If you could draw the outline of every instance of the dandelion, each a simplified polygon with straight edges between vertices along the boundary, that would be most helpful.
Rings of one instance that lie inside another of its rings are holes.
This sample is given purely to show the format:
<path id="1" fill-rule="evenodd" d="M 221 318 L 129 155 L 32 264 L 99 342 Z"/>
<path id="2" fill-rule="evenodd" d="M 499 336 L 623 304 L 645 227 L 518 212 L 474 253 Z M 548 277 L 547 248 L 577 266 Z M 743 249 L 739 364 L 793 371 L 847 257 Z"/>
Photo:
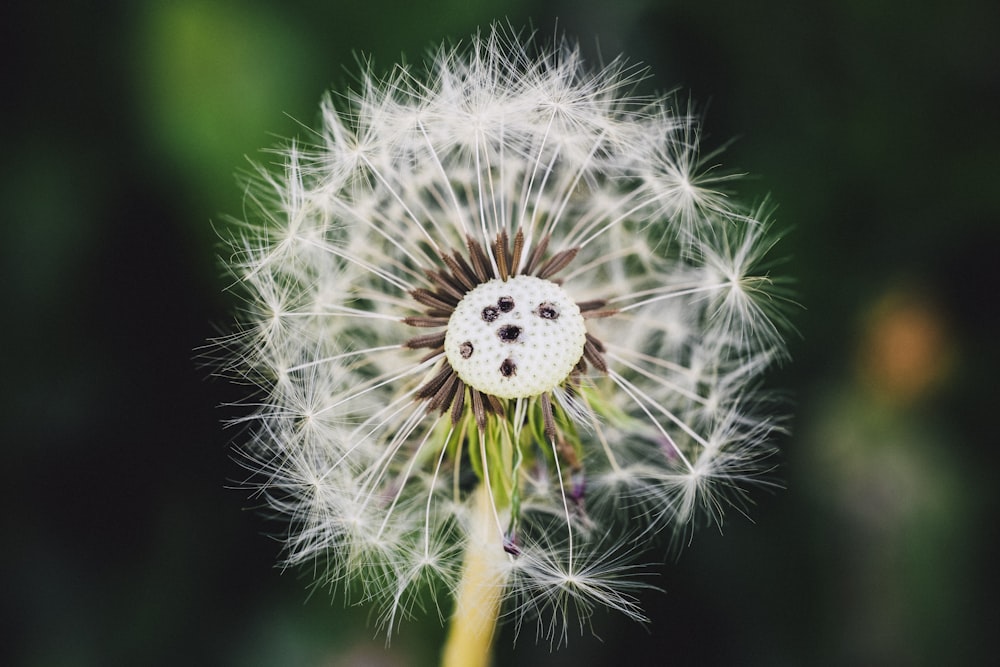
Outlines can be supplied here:
<path id="1" fill-rule="evenodd" d="M 231 267 L 247 301 L 240 331 L 226 341 L 231 371 L 260 390 L 245 423 L 249 441 L 239 449 L 262 499 L 288 520 L 287 563 L 313 563 L 321 581 L 378 606 L 385 627 L 429 608 L 453 617 L 445 664 L 486 664 L 497 618 L 537 619 L 539 635 L 556 644 L 601 605 L 643 620 L 635 592 L 647 584 L 636 559 L 660 533 L 684 534 L 702 519 L 718 523 L 727 507 L 743 508 L 748 487 L 761 481 L 779 422 L 759 388 L 761 374 L 783 356 L 782 284 L 769 275 L 767 252 L 773 243 L 765 209 L 740 205 L 726 191 L 732 176 L 717 173 L 699 149 L 698 119 L 674 96 L 642 98 L 632 92 L 639 75 L 621 61 L 589 71 L 572 44 L 543 48 L 494 28 L 462 47 L 442 47 L 421 71 L 400 67 L 382 78 L 366 72 L 359 91 L 322 103 L 322 127 L 308 144 L 293 144 L 281 152 L 283 166 L 256 171 L 247 190 L 254 214 L 234 243 Z"/>

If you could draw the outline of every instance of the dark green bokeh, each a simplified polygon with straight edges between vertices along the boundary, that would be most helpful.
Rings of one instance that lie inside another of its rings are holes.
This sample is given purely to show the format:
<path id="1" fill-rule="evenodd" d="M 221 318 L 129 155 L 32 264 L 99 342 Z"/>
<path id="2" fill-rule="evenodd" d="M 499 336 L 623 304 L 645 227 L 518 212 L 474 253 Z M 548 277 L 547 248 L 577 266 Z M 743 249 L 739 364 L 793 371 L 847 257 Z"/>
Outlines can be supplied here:
<path id="1" fill-rule="evenodd" d="M 994 652 L 991 618 L 996 500 L 991 477 L 996 468 L 997 283 L 1000 54 L 991 44 L 1000 28 L 1000 10 L 991 2 L 698 2 L 400 2 L 145 1 L 111 3 L 18 3 L 3 10 L 4 116 L 2 285 L 5 407 L 0 433 L 8 468 L 4 495 L 3 665 L 297 665 L 433 664 L 443 632 L 434 617 L 405 625 L 387 654 L 364 608 L 345 610 L 323 590 L 308 594 L 309 574 L 274 570 L 279 548 L 241 491 L 223 488 L 241 472 L 229 461 L 219 405 L 240 396 L 197 364 L 195 348 L 231 319 L 213 226 L 241 212 L 242 194 L 232 175 L 283 137 L 308 134 L 323 90 L 348 86 L 367 57 L 381 70 L 404 57 L 413 63 L 442 39 L 460 40 L 495 19 L 575 36 L 595 63 L 623 52 L 652 68 L 649 89 L 681 87 L 705 108 L 708 145 L 730 144 L 720 161 L 755 175 L 741 185 L 748 197 L 773 196 L 789 262 L 781 269 L 799 280 L 794 362 L 772 378 L 795 396 L 797 417 L 779 472 L 788 489 L 758 496 L 751 522 L 733 514 L 723 534 L 703 530 L 656 582 L 666 593 L 645 596 L 652 623 L 645 629 L 598 612 L 593 629 L 554 655 L 526 628 L 515 650 L 509 629 L 499 640 L 498 665 L 732 665 L 977 664 Z M 898 379 L 888 361 L 913 335 L 926 344 L 903 364 L 927 372 Z"/>

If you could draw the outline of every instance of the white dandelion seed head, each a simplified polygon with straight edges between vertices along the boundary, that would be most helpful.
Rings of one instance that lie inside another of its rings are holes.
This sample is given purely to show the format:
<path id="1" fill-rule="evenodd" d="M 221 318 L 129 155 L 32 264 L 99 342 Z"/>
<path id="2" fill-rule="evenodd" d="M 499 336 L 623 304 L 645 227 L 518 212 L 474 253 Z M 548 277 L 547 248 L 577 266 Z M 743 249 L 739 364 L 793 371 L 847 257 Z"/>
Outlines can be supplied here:
<path id="1" fill-rule="evenodd" d="M 239 449 L 252 488 L 290 522 L 285 538 L 288 563 L 320 563 L 321 580 L 381 604 L 382 620 L 390 627 L 441 592 L 455 592 L 464 550 L 485 544 L 514 617 L 527 612 L 559 615 L 572 599 L 586 618 L 597 603 L 640 617 L 634 600 L 635 572 L 626 562 L 659 533 L 682 533 L 702 519 L 719 522 L 727 506 L 745 507 L 747 490 L 761 480 L 782 417 L 760 389 L 762 376 L 783 354 L 785 288 L 768 257 L 775 240 L 766 209 L 743 206 L 733 190 L 736 178 L 715 167 L 717 154 L 702 149 L 698 117 L 674 96 L 637 97 L 637 71 L 620 61 L 592 70 L 568 41 L 547 48 L 496 27 L 473 38 L 467 46 L 440 48 L 425 67 L 399 67 L 383 77 L 366 71 L 356 92 L 324 98 L 316 138 L 287 147 L 282 168 L 260 168 L 246 184 L 251 220 L 240 223 L 229 264 L 246 305 L 238 332 L 220 342 L 230 357 L 229 374 L 259 390 L 239 424 L 250 431 Z M 489 494 L 488 520 L 473 510 L 477 488 Z M 628 553 L 612 547 L 609 535 L 620 535 Z"/>

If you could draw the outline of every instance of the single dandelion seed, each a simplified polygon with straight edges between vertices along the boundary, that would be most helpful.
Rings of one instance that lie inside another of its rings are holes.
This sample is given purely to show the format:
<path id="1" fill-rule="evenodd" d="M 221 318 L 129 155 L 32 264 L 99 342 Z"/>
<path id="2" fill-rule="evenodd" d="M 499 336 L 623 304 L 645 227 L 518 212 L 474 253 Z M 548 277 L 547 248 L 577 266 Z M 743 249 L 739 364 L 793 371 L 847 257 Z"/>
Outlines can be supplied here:
<path id="1" fill-rule="evenodd" d="M 230 372 L 260 389 L 244 424 L 250 435 L 239 451 L 252 475 L 248 483 L 292 523 L 286 538 L 288 563 L 317 563 L 320 580 L 378 604 L 388 628 L 432 603 L 446 615 L 450 605 L 434 598 L 444 593 L 456 598 L 445 664 L 486 664 L 497 618 L 509 613 L 516 627 L 536 615 L 541 635 L 559 645 L 574 619 L 582 624 L 602 605 L 644 621 L 634 593 L 646 583 L 636 560 L 658 533 L 684 534 L 702 519 L 718 522 L 729 505 L 743 509 L 749 486 L 762 482 L 780 416 L 759 387 L 762 374 L 783 356 L 783 284 L 766 262 L 774 241 L 764 208 L 743 206 L 721 188 L 733 179 L 710 168 L 699 155 L 697 118 L 672 96 L 641 98 L 631 93 L 639 77 L 621 61 L 591 71 L 568 42 L 545 48 L 495 27 L 461 47 L 438 50 L 423 71 L 400 67 L 382 78 L 366 72 L 360 91 L 322 102 L 322 126 L 309 145 L 294 144 L 284 151 L 284 170 L 260 169 L 246 191 L 259 216 L 241 225 L 230 264 L 248 303 L 239 333 L 222 342 L 231 352 Z"/>

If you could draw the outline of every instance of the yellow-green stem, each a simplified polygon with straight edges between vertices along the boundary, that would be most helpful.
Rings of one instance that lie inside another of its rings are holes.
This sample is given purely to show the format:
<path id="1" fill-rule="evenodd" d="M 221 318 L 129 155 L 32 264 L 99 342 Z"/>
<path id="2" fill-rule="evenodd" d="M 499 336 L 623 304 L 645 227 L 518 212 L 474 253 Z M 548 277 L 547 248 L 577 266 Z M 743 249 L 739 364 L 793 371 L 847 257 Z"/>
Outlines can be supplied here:
<path id="1" fill-rule="evenodd" d="M 491 498 L 485 483 L 474 492 L 472 522 L 464 560 L 463 572 L 456 598 L 456 604 L 442 658 L 442 667 L 487 667 L 491 664 L 493 639 L 506 582 L 505 565 L 506 556 L 498 529 Z"/>

